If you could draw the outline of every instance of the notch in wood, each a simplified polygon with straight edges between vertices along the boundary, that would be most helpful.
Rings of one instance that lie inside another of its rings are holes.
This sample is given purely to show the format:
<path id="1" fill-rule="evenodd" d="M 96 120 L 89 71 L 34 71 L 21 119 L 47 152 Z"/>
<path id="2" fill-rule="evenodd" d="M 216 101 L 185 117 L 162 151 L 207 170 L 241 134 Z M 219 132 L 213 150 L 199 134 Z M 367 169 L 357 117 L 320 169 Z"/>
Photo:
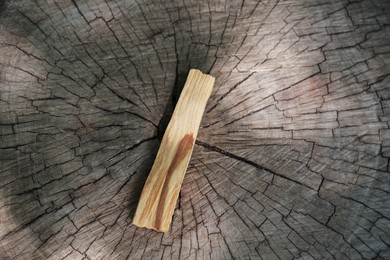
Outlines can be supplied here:
<path id="1" fill-rule="evenodd" d="M 203 73 L 199 70 L 191 69 L 170 121 L 164 135 L 158 152 L 150 173 L 143 189 L 132 223 L 137 226 L 153 229 L 160 232 L 164 232 L 168 231 L 172 218 L 180 190 L 191 156 L 201 120 L 215 81 L 214 77 Z"/>

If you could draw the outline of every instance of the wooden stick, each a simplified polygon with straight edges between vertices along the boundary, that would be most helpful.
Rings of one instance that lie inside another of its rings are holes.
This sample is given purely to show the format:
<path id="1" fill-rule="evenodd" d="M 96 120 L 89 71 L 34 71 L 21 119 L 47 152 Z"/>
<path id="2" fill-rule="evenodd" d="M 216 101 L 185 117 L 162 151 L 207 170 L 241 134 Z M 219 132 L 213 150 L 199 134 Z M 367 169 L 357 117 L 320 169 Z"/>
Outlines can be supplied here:
<path id="1" fill-rule="evenodd" d="M 184 176 L 191 156 L 201 120 L 207 101 L 210 96 L 214 84 L 215 78 L 198 70 L 192 69 L 190 71 L 183 89 L 165 133 L 156 158 L 141 195 L 134 218 L 132 222 L 135 226 L 150 228 L 160 232 L 164 232 L 168 231 Z"/>

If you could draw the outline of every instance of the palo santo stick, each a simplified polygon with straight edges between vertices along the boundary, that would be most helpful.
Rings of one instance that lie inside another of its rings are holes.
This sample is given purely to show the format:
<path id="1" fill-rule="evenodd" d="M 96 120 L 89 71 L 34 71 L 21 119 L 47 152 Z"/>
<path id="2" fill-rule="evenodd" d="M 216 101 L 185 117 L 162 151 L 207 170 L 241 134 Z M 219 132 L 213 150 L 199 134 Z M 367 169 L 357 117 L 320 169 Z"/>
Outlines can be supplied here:
<path id="1" fill-rule="evenodd" d="M 207 101 L 210 96 L 214 84 L 215 78 L 198 70 L 192 69 L 189 74 L 163 138 L 153 166 L 144 187 L 132 222 L 135 226 L 150 228 L 162 232 L 168 231 L 179 193 L 186 170 L 188 166 L 201 120 Z"/>

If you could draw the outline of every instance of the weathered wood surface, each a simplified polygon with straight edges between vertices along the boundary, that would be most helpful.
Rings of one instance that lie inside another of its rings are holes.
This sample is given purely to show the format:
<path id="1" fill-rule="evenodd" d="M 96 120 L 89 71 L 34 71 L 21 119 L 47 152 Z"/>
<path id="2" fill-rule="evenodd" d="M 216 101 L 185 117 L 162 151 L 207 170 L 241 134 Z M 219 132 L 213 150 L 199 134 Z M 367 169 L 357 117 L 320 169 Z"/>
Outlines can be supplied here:
<path id="1" fill-rule="evenodd" d="M 390 1 L 321 1 L 317 0 L 279 1 L 173 1 L 143 0 L 94 1 L 78 0 L 32 1 L 1 1 L 0 28 L 0 253 L 2 259 L 90 259 L 189 258 L 193 259 L 266 258 L 270 259 L 313 258 L 359 259 L 364 258 L 390 259 L 390 180 L 389 167 L 390 145 Z M 156 154 L 162 134 L 190 67 L 199 69 L 216 77 L 216 84 L 206 110 L 169 232 L 163 234 L 130 225 L 140 193 Z"/>

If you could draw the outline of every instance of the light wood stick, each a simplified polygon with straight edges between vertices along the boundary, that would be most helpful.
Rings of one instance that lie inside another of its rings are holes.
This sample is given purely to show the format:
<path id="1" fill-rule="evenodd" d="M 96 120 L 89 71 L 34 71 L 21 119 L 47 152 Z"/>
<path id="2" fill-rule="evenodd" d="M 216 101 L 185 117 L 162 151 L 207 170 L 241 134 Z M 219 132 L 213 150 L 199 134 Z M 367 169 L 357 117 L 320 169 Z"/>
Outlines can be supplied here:
<path id="1" fill-rule="evenodd" d="M 153 166 L 143 189 L 132 223 L 136 226 L 150 228 L 160 232 L 164 232 L 168 231 L 186 170 L 188 166 L 201 120 L 207 101 L 210 96 L 214 84 L 215 78 L 198 70 L 192 69 L 189 73 L 186 82 L 176 106 L 163 138 Z"/>

